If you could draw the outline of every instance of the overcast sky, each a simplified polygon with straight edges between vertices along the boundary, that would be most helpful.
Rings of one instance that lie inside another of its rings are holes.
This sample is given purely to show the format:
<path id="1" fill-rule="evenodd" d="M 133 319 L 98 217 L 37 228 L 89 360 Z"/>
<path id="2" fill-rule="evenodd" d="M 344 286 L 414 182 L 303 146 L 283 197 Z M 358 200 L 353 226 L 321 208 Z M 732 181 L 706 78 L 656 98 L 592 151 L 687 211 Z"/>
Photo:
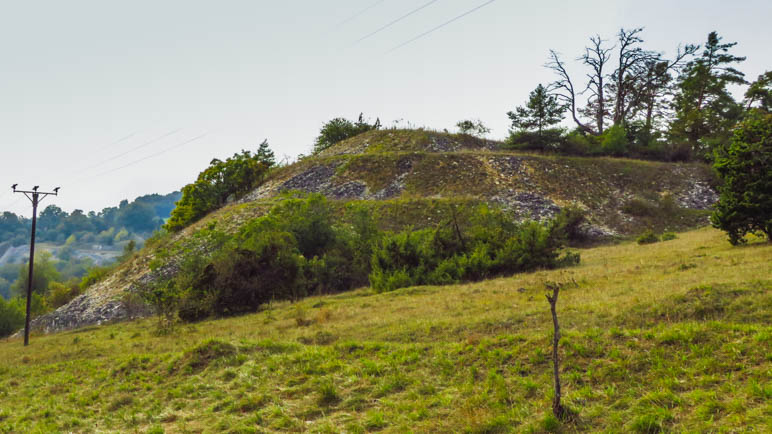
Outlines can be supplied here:
<path id="1" fill-rule="evenodd" d="M 218 0 L 109 0 L 0 0 L 0 187 L 0 209 L 31 215 L 28 201 L 9 192 L 11 183 L 48 189 L 61 185 L 61 196 L 46 201 L 66 209 L 98 210 L 144 194 L 171 192 L 192 181 L 213 157 L 224 158 L 243 149 L 254 149 L 266 137 L 277 155 L 292 157 L 308 152 L 322 123 L 334 117 L 379 116 L 386 127 L 398 120 L 418 126 L 450 130 L 459 119 L 478 118 L 492 128 L 492 138 L 504 138 L 509 127 L 506 112 L 521 104 L 536 85 L 553 79 L 543 67 L 550 47 L 573 59 L 581 54 L 588 36 L 598 33 L 610 40 L 620 27 L 645 26 L 646 47 L 672 54 L 679 43 L 702 43 L 714 29 L 728 41 L 739 42 L 733 53 L 749 57 L 740 68 L 750 80 L 772 67 L 771 1 L 552 1 L 497 0 L 452 23 L 395 50 L 400 45 L 482 4 L 487 0 Z M 360 39 L 429 2 L 426 7 L 364 40 Z M 577 78 L 584 72 L 575 61 L 570 68 Z"/>

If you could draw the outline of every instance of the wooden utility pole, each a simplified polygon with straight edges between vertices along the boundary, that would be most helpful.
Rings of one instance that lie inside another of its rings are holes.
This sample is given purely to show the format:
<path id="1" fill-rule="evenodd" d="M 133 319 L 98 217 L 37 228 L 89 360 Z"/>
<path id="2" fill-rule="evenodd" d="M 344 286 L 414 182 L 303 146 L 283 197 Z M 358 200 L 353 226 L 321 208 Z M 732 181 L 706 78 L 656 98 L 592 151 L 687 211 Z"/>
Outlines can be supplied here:
<path id="1" fill-rule="evenodd" d="M 29 341 L 31 306 L 31 302 L 33 278 L 36 227 L 37 211 L 39 203 L 48 195 L 58 196 L 59 187 L 55 188 L 52 192 L 38 192 L 39 186 L 35 186 L 31 191 L 16 190 L 17 184 L 12 185 L 13 193 L 23 193 L 31 202 L 33 207 L 30 249 L 27 292 L 26 301 L 26 312 L 24 338 L 24 346 L 29 346 Z"/>

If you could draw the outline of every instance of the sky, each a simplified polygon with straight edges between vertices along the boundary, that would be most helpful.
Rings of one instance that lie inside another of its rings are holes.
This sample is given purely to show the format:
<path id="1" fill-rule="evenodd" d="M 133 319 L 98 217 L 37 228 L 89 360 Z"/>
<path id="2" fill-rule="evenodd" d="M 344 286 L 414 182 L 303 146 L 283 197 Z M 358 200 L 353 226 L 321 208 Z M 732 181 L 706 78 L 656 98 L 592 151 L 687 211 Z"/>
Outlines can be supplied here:
<path id="1" fill-rule="evenodd" d="M 55 204 L 65 210 L 98 210 L 145 194 L 168 193 L 192 182 L 213 158 L 225 158 L 244 149 L 254 150 L 266 138 L 279 158 L 289 161 L 309 151 L 322 124 L 333 117 L 379 117 L 383 124 L 453 130 L 459 119 L 480 119 L 492 129 L 490 138 L 505 138 L 509 129 L 507 112 L 524 103 L 531 89 L 554 78 L 544 66 L 550 48 L 562 53 L 577 81 L 585 72 L 575 58 L 581 55 L 589 37 L 596 34 L 611 40 L 620 28 L 644 27 L 645 47 L 672 55 L 679 43 L 702 43 L 713 29 L 728 42 L 738 42 L 733 53 L 749 58 L 739 67 L 751 81 L 771 67 L 772 1 L 660 0 L 639 1 L 395 0 L 209 0 L 67 0 L 0 0 L 0 187 L 0 208 L 30 217 L 32 208 L 26 198 L 10 193 L 12 183 L 28 189 L 37 184 L 45 191 L 61 186 L 60 196 L 46 199 L 41 206 Z M 440 28 L 446 22 L 478 7 L 472 12 Z"/>

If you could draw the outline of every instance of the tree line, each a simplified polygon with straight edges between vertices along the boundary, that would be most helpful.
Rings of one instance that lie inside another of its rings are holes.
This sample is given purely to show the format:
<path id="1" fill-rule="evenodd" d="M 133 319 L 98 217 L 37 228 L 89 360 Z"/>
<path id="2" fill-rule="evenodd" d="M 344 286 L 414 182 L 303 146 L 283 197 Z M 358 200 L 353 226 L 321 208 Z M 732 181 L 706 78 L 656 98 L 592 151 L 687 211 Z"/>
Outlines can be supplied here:
<path id="1" fill-rule="evenodd" d="M 86 213 L 78 208 L 70 214 L 55 205 L 50 205 L 43 210 L 38 217 L 36 236 L 38 242 L 51 242 L 59 244 L 70 242 L 94 243 L 108 245 L 130 239 L 134 235 L 141 235 L 145 237 L 161 227 L 170 214 L 181 195 L 178 191 L 165 195 L 153 194 L 139 197 L 132 202 L 125 200 L 121 201 L 118 207 L 108 207 L 97 213 L 93 211 Z M 31 220 L 7 211 L 0 215 L 0 245 L 20 246 L 29 243 Z"/>
<path id="2" fill-rule="evenodd" d="M 736 43 L 725 42 L 716 32 L 711 32 L 702 45 L 690 44 L 679 46 L 672 58 L 644 47 L 643 28 L 620 30 L 612 41 L 594 35 L 577 61 L 586 69 L 582 78 L 570 74 L 568 64 L 560 54 L 551 49 L 546 66 L 557 78 L 546 85 L 539 84 L 530 94 L 526 104 L 508 113 L 513 128 L 508 143 L 515 148 L 543 150 L 583 155 L 617 155 L 671 161 L 699 160 L 713 161 L 715 150 L 730 140 L 734 127 L 754 109 L 769 110 L 772 104 L 772 71 L 768 71 L 750 83 L 737 68 L 745 59 L 732 53 Z M 730 86 L 747 86 L 743 100 L 736 100 L 730 91 Z M 575 126 L 570 132 L 554 126 L 567 117 Z"/>

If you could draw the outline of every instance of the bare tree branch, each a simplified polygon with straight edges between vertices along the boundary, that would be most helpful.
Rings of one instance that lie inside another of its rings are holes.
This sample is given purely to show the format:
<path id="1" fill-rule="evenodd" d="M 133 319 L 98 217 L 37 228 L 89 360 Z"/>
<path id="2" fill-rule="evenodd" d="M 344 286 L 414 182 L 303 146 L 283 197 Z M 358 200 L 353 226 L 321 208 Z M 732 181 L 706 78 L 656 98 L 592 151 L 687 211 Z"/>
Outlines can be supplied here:
<path id="1" fill-rule="evenodd" d="M 604 131 L 604 118 L 607 113 L 605 105 L 606 101 L 604 93 L 604 82 L 605 76 L 604 69 L 610 58 L 610 54 L 614 47 L 606 48 L 603 46 L 605 41 L 598 35 L 590 37 L 591 46 L 586 48 L 585 54 L 578 59 L 591 68 L 591 73 L 587 74 L 589 81 L 583 93 L 589 91 L 592 95 L 589 102 L 588 108 L 590 113 L 595 118 L 597 133 L 600 134 Z"/>
<path id="2" fill-rule="evenodd" d="M 552 93 L 570 109 L 572 118 L 579 128 L 581 130 L 587 133 L 594 134 L 591 128 L 585 125 L 578 119 L 577 114 L 576 91 L 564 64 L 561 60 L 558 53 L 550 49 L 550 60 L 544 66 L 554 71 L 558 76 L 557 80 L 552 83 L 548 86 L 548 90 Z"/>

